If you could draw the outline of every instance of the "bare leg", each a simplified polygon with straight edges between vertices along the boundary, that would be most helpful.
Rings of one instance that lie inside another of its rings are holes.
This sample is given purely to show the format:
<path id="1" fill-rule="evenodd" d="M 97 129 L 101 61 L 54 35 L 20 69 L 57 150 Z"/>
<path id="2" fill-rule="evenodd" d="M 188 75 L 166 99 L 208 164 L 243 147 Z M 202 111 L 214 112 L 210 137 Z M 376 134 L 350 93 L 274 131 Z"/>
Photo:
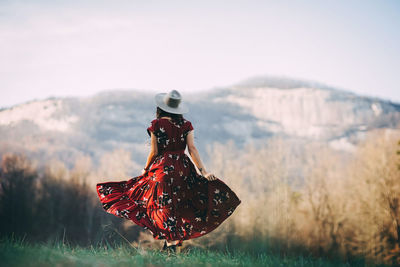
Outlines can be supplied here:
<path id="1" fill-rule="evenodd" d="M 176 241 L 170 241 L 170 243 L 167 239 L 166 241 L 168 246 L 173 245 L 174 245 L 178 242 Z"/>

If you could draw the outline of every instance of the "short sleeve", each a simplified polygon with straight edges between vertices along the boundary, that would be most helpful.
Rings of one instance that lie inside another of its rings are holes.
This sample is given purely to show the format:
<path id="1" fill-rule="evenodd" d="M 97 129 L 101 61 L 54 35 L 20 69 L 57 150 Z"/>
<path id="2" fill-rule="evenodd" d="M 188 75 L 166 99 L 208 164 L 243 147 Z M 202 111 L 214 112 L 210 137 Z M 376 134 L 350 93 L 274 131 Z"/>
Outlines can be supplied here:
<path id="1" fill-rule="evenodd" d="M 191 131 L 192 129 L 193 131 L 193 127 L 190 121 L 186 121 L 185 128 L 185 132 L 187 133 Z"/>
<path id="2" fill-rule="evenodd" d="M 151 120 L 150 126 L 147 128 L 147 132 L 149 136 L 151 136 L 151 132 L 154 132 L 156 130 L 157 126 L 157 121 L 155 118 L 152 122 Z"/>

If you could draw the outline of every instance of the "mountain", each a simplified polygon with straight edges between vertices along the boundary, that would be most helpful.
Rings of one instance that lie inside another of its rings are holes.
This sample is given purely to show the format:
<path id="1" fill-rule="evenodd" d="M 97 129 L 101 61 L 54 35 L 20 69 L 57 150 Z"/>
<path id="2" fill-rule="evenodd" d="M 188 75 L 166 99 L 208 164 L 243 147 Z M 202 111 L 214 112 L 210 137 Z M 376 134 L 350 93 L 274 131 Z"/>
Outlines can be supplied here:
<path id="1" fill-rule="evenodd" d="M 400 118 L 400 104 L 375 98 L 361 96 L 318 83 L 277 77 L 262 76 L 251 78 L 231 86 L 211 89 L 200 93 L 182 94 L 191 111 L 184 117 L 192 121 L 195 129 L 195 140 L 202 156 L 206 154 L 207 146 L 215 142 L 224 143 L 231 139 L 239 147 L 250 142 L 263 142 L 274 135 L 298 141 L 316 140 L 329 143 L 334 148 L 351 152 L 354 145 L 361 140 L 366 132 L 378 128 L 395 128 L 399 126 Z M 43 162 L 56 158 L 72 166 L 76 158 L 83 155 L 90 156 L 97 164 L 104 153 L 122 148 L 130 152 L 132 157 L 140 166 L 144 164 L 149 147 L 149 139 L 146 130 L 150 122 L 155 116 L 155 105 L 152 94 L 136 90 L 115 90 L 102 92 L 91 97 L 81 98 L 53 98 L 32 101 L 0 111 L 0 153 L 20 151 Z"/>

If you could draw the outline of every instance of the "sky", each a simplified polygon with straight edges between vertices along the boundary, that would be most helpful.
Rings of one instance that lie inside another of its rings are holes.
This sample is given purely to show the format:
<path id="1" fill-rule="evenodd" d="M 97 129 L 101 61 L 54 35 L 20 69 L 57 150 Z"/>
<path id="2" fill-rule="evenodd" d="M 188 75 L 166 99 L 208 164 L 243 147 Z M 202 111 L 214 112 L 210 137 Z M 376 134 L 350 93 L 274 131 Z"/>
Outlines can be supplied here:
<path id="1" fill-rule="evenodd" d="M 272 75 L 315 81 L 363 95 L 377 97 L 400 103 L 400 1 L 377 0 L 297 1 L 213 0 L 192 1 L 116 0 L 112 1 L 38 0 L 34 1 L 0 0 L 0 107 L 7 107 L 35 99 L 44 99 L 49 97 L 88 96 L 104 90 L 117 89 L 137 89 L 155 92 L 166 92 L 173 89 L 183 92 L 195 92 L 234 84 L 253 76 Z"/>

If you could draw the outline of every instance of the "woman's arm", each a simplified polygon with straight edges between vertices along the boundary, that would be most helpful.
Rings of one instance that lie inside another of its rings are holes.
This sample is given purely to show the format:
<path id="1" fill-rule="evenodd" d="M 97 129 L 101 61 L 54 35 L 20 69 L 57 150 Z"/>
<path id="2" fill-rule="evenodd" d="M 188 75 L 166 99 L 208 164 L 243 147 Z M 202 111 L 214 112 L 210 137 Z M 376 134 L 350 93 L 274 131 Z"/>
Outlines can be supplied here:
<path id="1" fill-rule="evenodd" d="M 198 151 L 194 143 L 194 134 L 192 129 L 188 134 L 186 138 L 188 149 L 190 156 L 191 156 L 194 163 L 197 167 L 203 176 L 207 178 L 207 179 L 211 181 L 216 179 L 216 178 L 213 173 L 208 173 L 205 168 L 200 158 L 199 152 Z"/>
<path id="2" fill-rule="evenodd" d="M 149 168 L 155 158 L 156 155 L 157 157 L 158 152 L 157 141 L 156 137 L 152 131 L 151 134 L 151 146 L 145 166 L 142 172 L 143 175 Z"/>

